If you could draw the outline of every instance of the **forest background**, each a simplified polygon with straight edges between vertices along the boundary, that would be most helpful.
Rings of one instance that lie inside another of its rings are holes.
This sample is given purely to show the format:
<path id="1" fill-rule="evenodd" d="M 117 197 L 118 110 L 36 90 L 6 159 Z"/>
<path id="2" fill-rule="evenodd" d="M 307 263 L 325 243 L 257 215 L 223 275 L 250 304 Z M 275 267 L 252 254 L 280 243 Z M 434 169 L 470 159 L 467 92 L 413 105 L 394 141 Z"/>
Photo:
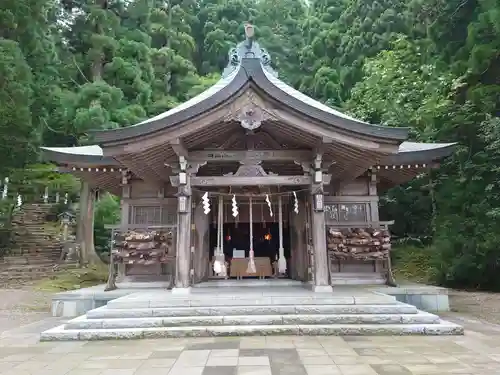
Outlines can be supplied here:
<path id="1" fill-rule="evenodd" d="M 399 270 L 405 277 L 418 278 L 447 286 L 499 290 L 500 224 L 500 2 L 496 0 L 275 0 L 1 0 L 0 16 L 0 176 L 16 176 L 26 187 L 33 178 L 58 179 L 48 166 L 40 166 L 39 146 L 67 146 L 85 144 L 88 130 L 128 126 L 167 110 L 197 94 L 217 81 L 226 63 L 229 49 L 242 39 L 244 22 L 255 24 L 258 40 L 269 51 L 280 78 L 306 94 L 370 122 L 414 128 L 411 139 L 424 142 L 459 142 L 456 153 L 437 170 L 386 193 L 381 200 L 382 218 L 396 220 L 392 230 L 400 245 L 393 254 Z M 116 215 L 117 203 L 111 196 L 101 201 L 96 213 L 96 232 Z"/>

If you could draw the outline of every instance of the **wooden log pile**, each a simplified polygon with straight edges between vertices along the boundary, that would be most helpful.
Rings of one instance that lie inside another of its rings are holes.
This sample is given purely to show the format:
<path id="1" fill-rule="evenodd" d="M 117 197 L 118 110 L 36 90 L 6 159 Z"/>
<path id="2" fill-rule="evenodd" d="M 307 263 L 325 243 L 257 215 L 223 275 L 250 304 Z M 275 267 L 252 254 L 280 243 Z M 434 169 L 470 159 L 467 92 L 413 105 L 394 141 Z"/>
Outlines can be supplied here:
<path id="1" fill-rule="evenodd" d="M 388 258 L 391 247 L 391 240 L 389 231 L 381 229 L 365 228 L 367 229 L 358 228 L 342 229 L 328 228 L 327 233 L 327 247 L 330 254 L 335 258 L 341 260 L 353 259 L 356 260 L 382 260 Z"/>
<path id="2" fill-rule="evenodd" d="M 115 234 L 113 256 L 117 262 L 121 262 L 125 264 L 136 264 L 147 265 L 169 263 L 175 256 L 175 251 L 174 236 L 172 231 L 128 231 L 124 233 L 119 233 Z"/>

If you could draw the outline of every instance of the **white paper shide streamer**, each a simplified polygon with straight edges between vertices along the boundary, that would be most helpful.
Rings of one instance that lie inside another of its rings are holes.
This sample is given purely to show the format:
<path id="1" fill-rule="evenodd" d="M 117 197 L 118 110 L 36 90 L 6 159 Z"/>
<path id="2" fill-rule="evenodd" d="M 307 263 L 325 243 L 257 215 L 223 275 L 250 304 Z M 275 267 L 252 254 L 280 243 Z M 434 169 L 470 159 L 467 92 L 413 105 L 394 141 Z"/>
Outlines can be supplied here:
<path id="1" fill-rule="evenodd" d="M 293 191 L 294 201 L 294 210 L 295 214 L 298 214 L 299 212 L 299 208 L 297 196 L 295 191 Z"/>
<path id="2" fill-rule="evenodd" d="M 205 215 L 209 214 L 211 210 L 210 205 L 210 201 L 208 197 L 208 192 L 204 192 L 206 193 L 202 196 L 202 201 L 204 212 Z"/>
<path id="3" fill-rule="evenodd" d="M 236 198 L 236 197 L 233 193 L 232 202 L 232 213 L 233 217 L 237 217 L 239 213 Z"/>
<path id="4" fill-rule="evenodd" d="M 265 200 L 269 208 L 270 217 L 274 217 L 273 216 L 272 206 L 270 201 L 269 196 L 270 195 L 266 194 Z"/>

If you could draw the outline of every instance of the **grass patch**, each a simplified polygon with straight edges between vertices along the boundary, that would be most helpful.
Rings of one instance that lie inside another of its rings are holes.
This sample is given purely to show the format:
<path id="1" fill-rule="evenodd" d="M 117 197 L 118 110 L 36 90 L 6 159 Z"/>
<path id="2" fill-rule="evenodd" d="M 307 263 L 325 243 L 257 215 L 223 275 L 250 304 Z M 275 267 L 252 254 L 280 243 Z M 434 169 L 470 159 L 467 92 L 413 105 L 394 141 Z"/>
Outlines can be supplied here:
<path id="1" fill-rule="evenodd" d="M 47 292 L 59 292 L 79 289 L 106 283 L 108 274 L 108 266 L 101 266 L 64 270 L 57 272 L 53 277 L 39 281 L 35 286 L 36 289 Z"/>
<path id="2" fill-rule="evenodd" d="M 435 277 L 435 269 L 433 266 L 433 258 L 435 253 L 435 249 L 431 247 L 403 246 L 398 246 L 393 249 L 391 254 L 393 270 L 396 280 L 406 280 L 411 282 L 427 284 L 433 284 Z"/>

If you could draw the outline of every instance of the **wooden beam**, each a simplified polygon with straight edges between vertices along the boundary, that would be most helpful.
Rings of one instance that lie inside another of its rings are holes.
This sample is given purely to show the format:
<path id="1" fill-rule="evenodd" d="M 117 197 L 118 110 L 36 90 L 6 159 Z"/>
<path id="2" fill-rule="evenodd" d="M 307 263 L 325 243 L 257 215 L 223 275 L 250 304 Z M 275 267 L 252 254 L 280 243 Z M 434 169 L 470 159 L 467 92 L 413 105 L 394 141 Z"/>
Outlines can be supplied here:
<path id="1" fill-rule="evenodd" d="M 178 138 L 177 138 L 170 141 L 170 144 L 172 148 L 178 156 L 182 156 L 186 158 L 188 158 L 189 153 L 182 140 Z"/>
<path id="2" fill-rule="evenodd" d="M 282 147 L 282 145 L 271 135 L 266 131 L 262 131 L 262 129 L 260 132 L 256 133 L 256 137 L 259 138 L 270 146 L 278 149 Z"/>
<path id="3" fill-rule="evenodd" d="M 240 137 L 244 137 L 244 134 L 239 130 L 235 131 L 218 147 L 221 149 L 223 149 L 227 148 L 232 145 L 239 140 Z"/>
<path id="4" fill-rule="evenodd" d="M 263 185 L 272 186 L 280 185 L 285 186 L 293 186 L 310 185 L 312 182 L 312 176 L 266 176 L 250 177 L 228 176 L 218 176 L 216 177 L 191 177 L 191 186 L 259 186 Z M 178 176 L 171 176 L 170 179 L 173 186 L 178 185 Z M 329 184 L 331 179 L 331 175 L 323 175 L 323 181 L 325 184 Z"/>
<path id="5" fill-rule="evenodd" d="M 259 150 L 237 151 L 207 150 L 202 151 L 191 151 L 187 159 L 190 161 L 236 161 L 247 160 L 270 161 L 310 161 L 314 154 L 309 150 Z"/>

